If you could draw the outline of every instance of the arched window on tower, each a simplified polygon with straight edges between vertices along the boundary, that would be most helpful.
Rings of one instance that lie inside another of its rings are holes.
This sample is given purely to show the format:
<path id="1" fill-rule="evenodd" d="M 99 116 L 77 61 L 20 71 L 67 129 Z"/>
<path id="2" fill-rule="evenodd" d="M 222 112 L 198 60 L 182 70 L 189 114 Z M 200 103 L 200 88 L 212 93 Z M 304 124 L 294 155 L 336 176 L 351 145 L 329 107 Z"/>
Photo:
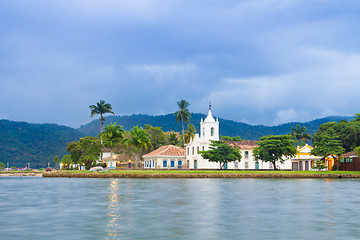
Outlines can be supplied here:
<path id="1" fill-rule="evenodd" d="M 205 129 L 203 127 L 202 130 L 203 136 L 205 136 Z"/>
<path id="2" fill-rule="evenodd" d="M 211 130 L 211 136 L 214 136 L 214 127 L 212 127 Z"/>

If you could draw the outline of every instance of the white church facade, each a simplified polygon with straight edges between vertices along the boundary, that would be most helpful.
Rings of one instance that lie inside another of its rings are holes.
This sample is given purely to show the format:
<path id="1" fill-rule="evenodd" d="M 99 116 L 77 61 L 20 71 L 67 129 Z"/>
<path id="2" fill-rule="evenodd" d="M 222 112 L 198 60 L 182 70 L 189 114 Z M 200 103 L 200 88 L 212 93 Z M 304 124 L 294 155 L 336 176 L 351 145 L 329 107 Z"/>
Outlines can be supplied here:
<path id="1" fill-rule="evenodd" d="M 206 159 L 203 159 L 199 152 L 208 150 L 212 140 L 219 140 L 219 121 L 217 117 L 216 121 L 212 115 L 211 108 L 210 106 L 208 114 L 205 120 L 201 119 L 200 126 L 200 134 L 196 134 L 194 138 L 187 144 L 185 145 L 186 151 L 186 164 L 189 169 L 219 169 L 219 163 L 215 162 L 210 162 Z M 274 168 L 271 162 L 255 161 L 253 154 L 253 149 L 258 146 L 257 143 L 259 141 L 249 140 L 244 140 L 242 141 L 227 141 L 229 145 L 233 146 L 237 146 L 240 150 L 242 156 L 241 160 L 225 164 L 224 169 L 235 169 L 252 170 L 263 169 L 270 170 Z M 291 161 L 287 160 L 284 164 L 278 163 L 277 167 L 282 170 L 291 170 Z"/>

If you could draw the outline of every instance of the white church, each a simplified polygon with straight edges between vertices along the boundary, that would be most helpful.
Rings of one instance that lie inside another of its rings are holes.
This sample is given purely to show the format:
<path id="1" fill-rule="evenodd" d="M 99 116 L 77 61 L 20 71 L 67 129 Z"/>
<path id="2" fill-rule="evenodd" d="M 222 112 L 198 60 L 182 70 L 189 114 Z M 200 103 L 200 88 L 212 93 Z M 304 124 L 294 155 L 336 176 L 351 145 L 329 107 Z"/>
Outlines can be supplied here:
<path id="1" fill-rule="evenodd" d="M 217 117 L 216 121 L 212 115 L 210 104 L 208 114 L 205 120 L 201 119 L 200 126 L 200 135 L 196 134 L 194 138 L 187 144 L 185 145 L 186 149 L 186 164 L 189 169 L 219 169 L 219 163 L 215 162 L 210 162 L 206 159 L 203 159 L 199 152 L 208 150 L 212 140 L 219 140 L 219 121 Z M 244 140 L 242 141 L 227 141 L 230 146 L 237 146 L 240 150 L 242 157 L 240 161 L 231 162 L 224 165 L 224 169 L 249 169 L 253 170 L 262 169 L 266 169 L 270 170 L 274 168 L 271 162 L 255 161 L 252 153 L 254 148 L 258 146 L 257 143 L 259 141 L 251 140 Z M 291 161 L 285 161 L 285 164 L 278 163 L 277 168 L 284 170 L 292 170 Z"/>
<path id="2" fill-rule="evenodd" d="M 210 149 L 211 140 L 219 140 L 219 120 L 214 118 L 211 111 L 211 104 L 206 118 L 200 122 L 200 134 L 197 133 L 189 143 L 185 145 L 185 151 L 181 148 L 172 145 L 164 146 L 154 151 L 143 156 L 144 160 L 143 168 L 148 169 L 182 169 L 186 168 L 191 169 L 220 169 L 219 163 L 215 162 L 211 162 L 206 159 L 203 159 L 199 151 L 206 151 Z M 258 146 L 258 141 L 252 140 L 244 140 L 242 141 L 226 141 L 231 146 L 236 146 L 239 148 L 242 157 L 240 161 L 231 162 L 224 165 L 224 169 L 257 170 L 269 170 L 273 169 L 273 165 L 271 162 L 255 161 L 253 154 L 253 149 Z M 303 147 L 298 147 L 298 152 L 296 157 L 289 159 L 282 164 L 278 161 L 277 168 L 283 170 L 313 170 L 314 162 L 320 158 L 310 154 L 312 147 L 307 145 Z"/>

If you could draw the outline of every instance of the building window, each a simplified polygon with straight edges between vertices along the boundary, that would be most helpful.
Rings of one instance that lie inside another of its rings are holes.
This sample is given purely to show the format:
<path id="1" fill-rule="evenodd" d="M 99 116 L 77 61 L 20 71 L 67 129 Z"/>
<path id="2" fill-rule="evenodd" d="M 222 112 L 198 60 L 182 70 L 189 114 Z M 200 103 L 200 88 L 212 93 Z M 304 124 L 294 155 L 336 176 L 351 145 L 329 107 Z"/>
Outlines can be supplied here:
<path id="1" fill-rule="evenodd" d="M 167 166 L 167 161 L 165 159 L 163 162 L 163 168 L 166 168 Z"/>
<path id="2" fill-rule="evenodd" d="M 194 155 L 194 147 L 192 147 L 192 155 Z"/>
<path id="3" fill-rule="evenodd" d="M 199 145 L 197 148 L 197 154 L 199 154 Z"/>
<path id="4" fill-rule="evenodd" d="M 187 155 L 189 155 L 189 147 L 187 147 Z"/>
<path id="5" fill-rule="evenodd" d="M 211 136 L 214 136 L 214 127 L 212 127 L 211 130 Z"/>
<path id="6" fill-rule="evenodd" d="M 171 167 L 174 168 L 175 166 L 175 161 L 171 161 Z"/>
<path id="7" fill-rule="evenodd" d="M 245 169 L 248 169 L 249 167 L 249 162 L 246 161 L 245 164 Z"/>
<path id="8" fill-rule="evenodd" d="M 249 152 L 247 151 L 245 151 L 245 159 L 248 159 L 249 157 Z"/>
<path id="9" fill-rule="evenodd" d="M 178 168 L 181 169 L 182 167 L 182 161 L 178 161 Z"/>
<path id="10" fill-rule="evenodd" d="M 205 129 L 203 127 L 202 130 L 203 136 L 205 136 Z"/>
<path id="11" fill-rule="evenodd" d="M 203 145 L 202 147 L 202 151 L 205 151 L 205 149 Z"/>
<path id="12" fill-rule="evenodd" d="M 237 169 L 238 169 L 238 161 L 235 161 L 234 168 Z"/>

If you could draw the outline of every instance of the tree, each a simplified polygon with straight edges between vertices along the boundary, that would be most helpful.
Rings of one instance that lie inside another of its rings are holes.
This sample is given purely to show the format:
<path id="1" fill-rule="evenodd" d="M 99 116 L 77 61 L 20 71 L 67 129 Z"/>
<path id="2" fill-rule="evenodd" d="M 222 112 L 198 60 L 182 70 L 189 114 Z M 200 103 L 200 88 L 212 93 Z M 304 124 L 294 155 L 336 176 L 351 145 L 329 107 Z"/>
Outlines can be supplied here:
<path id="1" fill-rule="evenodd" d="M 323 136 L 321 141 L 314 141 L 314 147 L 311 151 L 311 154 L 317 156 L 323 156 L 322 160 L 329 156 L 331 156 L 334 160 L 339 159 L 340 155 L 342 155 L 345 151 L 345 149 L 341 146 L 341 142 L 338 138 L 340 137 L 338 136 L 333 134 L 331 135 L 325 135 Z"/>
<path id="2" fill-rule="evenodd" d="M 259 146 L 253 149 L 253 154 L 256 161 L 261 160 L 265 162 L 270 162 L 274 165 L 274 170 L 277 170 L 276 163 L 278 161 L 283 164 L 289 157 L 294 157 L 297 152 L 297 150 L 294 146 L 290 135 L 269 135 L 267 136 L 263 136 L 258 143 Z"/>
<path id="3" fill-rule="evenodd" d="M 3 169 L 5 165 L 3 162 L 0 162 L 0 169 Z"/>
<path id="4" fill-rule="evenodd" d="M 179 110 L 174 113 L 176 121 L 179 122 L 179 120 L 182 124 L 182 128 L 183 142 L 185 148 L 185 136 L 184 127 L 184 123 L 188 123 L 190 120 L 191 114 L 188 109 L 187 109 L 190 104 L 185 100 L 181 99 L 183 100 L 177 102 L 179 109 Z"/>
<path id="5" fill-rule="evenodd" d="M 151 126 L 150 124 L 146 124 L 144 128 L 144 129 L 149 135 L 151 144 L 151 148 L 147 148 L 149 152 L 153 150 L 157 149 L 162 146 L 166 144 L 166 136 L 164 132 L 161 127 L 156 126 L 156 127 Z"/>
<path id="6" fill-rule="evenodd" d="M 136 126 L 130 130 L 130 138 L 128 138 L 124 139 L 124 143 L 128 149 L 130 146 L 133 150 L 134 154 L 138 155 L 138 156 L 141 162 L 141 160 L 142 154 L 144 150 L 151 146 L 150 135 L 142 128 L 138 128 L 140 127 Z M 137 167 L 138 163 L 137 162 L 138 160 L 139 159 L 135 158 L 135 164 Z"/>
<path id="7" fill-rule="evenodd" d="M 354 119 L 352 121 L 356 122 L 360 122 L 360 113 L 355 113 Z"/>
<path id="8" fill-rule="evenodd" d="M 124 132 L 123 126 L 117 125 L 116 126 L 116 122 L 113 122 L 115 123 L 105 126 L 104 130 L 100 135 L 101 138 L 104 142 L 105 146 L 109 147 L 110 149 L 110 166 L 112 166 L 113 149 L 114 145 L 119 144 L 122 140 L 124 137 Z"/>
<path id="9" fill-rule="evenodd" d="M 310 133 L 306 133 L 307 129 L 305 126 L 300 126 L 300 124 L 296 124 L 296 127 L 291 127 L 291 131 L 290 133 L 293 138 L 293 139 L 297 140 L 297 145 L 299 146 L 303 145 L 302 142 L 306 142 L 307 143 L 311 138 L 312 137 Z"/>
<path id="10" fill-rule="evenodd" d="M 59 157 L 57 156 L 56 155 L 53 159 L 54 163 L 55 161 L 55 167 L 59 161 Z"/>
<path id="11" fill-rule="evenodd" d="M 185 142 L 186 144 L 190 142 L 190 139 L 191 141 L 194 137 L 196 133 L 196 130 L 193 124 L 189 123 L 191 124 L 188 124 L 187 130 L 185 132 Z"/>
<path id="12" fill-rule="evenodd" d="M 113 111 L 112 112 L 112 108 L 111 104 L 105 103 L 105 101 L 104 100 L 100 100 L 96 105 L 90 105 L 89 107 L 91 111 L 91 117 L 92 117 L 97 114 L 100 114 L 100 118 L 99 116 L 101 129 L 100 134 L 103 130 L 103 125 L 105 121 L 105 118 L 102 116 L 107 113 L 111 113 L 111 114 L 115 115 Z"/>
<path id="13" fill-rule="evenodd" d="M 175 133 L 172 133 L 168 134 L 167 138 L 167 142 L 170 144 L 174 145 L 178 146 L 177 145 L 181 144 L 179 140 L 178 135 Z"/>
<path id="14" fill-rule="evenodd" d="M 225 142 L 220 140 L 218 141 L 211 140 L 210 149 L 211 150 L 203 151 L 199 151 L 199 152 L 204 159 L 208 159 L 208 161 L 213 162 L 219 162 L 220 166 L 220 169 L 222 169 L 226 163 L 236 161 L 236 160 L 240 161 L 242 157 L 238 147 L 234 147 L 230 146 Z"/>
<path id="15" fill-rule="evenodd" d="M 360 146 L 359 146 L 355 148 L 354 147 L 354 151 L 357 156 L 360 157 Z"/>
<path id="16" fill-rule="evenodd" d="M 240 136 L 229 137 L 231 136 L 220 136 L 221 139 L 229 141 L 242 141 L 243 139 L 242 140 Z"/>
<path id="17" fill-rule="evenodd" d="M 61 162 L 61 163 L 65 169 L 69 169 L 72 163 L 73 163 L 70 155 L 66 154 L 67 155 L 64 155 L 60 162 Z"/>
<path id="18" fill-rule="evenodd" d="M 81 165 L 85 165 L 85 168 L 88 169 L 100 158 L 101 151 L 102 149 L 102 145 L 99 139 L 95 137 L 85 137 L 83 138 L 82 138 L 78 141 L 74 141 L 68 144 L 67 149 L 71 154 L 71 158 L 74 163 Z"/>

